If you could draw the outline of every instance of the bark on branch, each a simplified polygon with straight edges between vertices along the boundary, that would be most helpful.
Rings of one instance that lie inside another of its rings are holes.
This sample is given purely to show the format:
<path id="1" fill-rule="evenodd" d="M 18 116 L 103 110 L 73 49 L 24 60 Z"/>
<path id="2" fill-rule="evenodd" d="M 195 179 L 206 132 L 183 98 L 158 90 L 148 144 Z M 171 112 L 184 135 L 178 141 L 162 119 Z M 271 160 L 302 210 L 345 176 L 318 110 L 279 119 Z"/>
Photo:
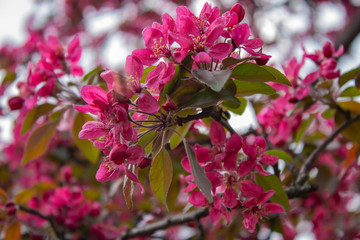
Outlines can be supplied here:
<path id="1" fill-rule="evenodd" d="M 180 214 L 172 216 L 156 222 L 140 227 L 138 227 L 130 229 L 123 234 L 120 239 L 124 240 L 127 239 L 138 236 L 150 235 L 151 234 L 158 230 L 165 229 L 171 226 L 179 225 L 200 219 L 203 217 L 208 216 L 209 212 L 209 208 L 201 208 L 185 214 Z"/>

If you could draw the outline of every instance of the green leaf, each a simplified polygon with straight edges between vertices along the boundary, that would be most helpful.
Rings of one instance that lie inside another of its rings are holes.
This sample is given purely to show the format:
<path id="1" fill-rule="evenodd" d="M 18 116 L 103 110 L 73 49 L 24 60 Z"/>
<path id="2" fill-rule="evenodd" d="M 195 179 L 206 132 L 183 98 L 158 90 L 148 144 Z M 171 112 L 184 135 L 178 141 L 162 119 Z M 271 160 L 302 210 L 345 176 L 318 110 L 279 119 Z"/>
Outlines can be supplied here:
<path id="1" fill-rule="evenodd" d="M 219 103 L 220 101 L 227 100 L 231 101 L 239 105 L 242 103 L 227 90 L 223 88 L 220 92 L 216 92 L 210 89 L 211 88 L 207 88 L 201 90 L 196 94 L 188 101 L 183 105 L 182 104 L 181 108 L 191 107 L 198 108 L 202 108 L 206 107 L 213 106 Z"/>
<path id="2" fill-rule="evenodd" d="M 83 82 L 89 81 L 88 82 L 88 84 L 92 84 L 94 78 L 98 75 L 103 71 L 103 69 L 101 65 L 100 65 L 96 67 L 92 70 L 83 76 Z"/>
<path id="3" fill-rule="evenodd" d="M 336 112 L 336 110 L 334 109 L 328 109 L 326 110 L 322 113 L 322 117 L 325 119 L 329 119 L 333 117 L 334 117 L 334 116 Z"/>
<path id="4" fill-rule="evenodd" d="M 162 149 L 153 160 L 150 170 L 149 176 L 150 180 L 150 184 L 153 192 L 156 196 L 163 204 L 167 205 L 167 195 L 172 181 L 173 173 L 173 168 L 171 159 L 169 154 L 165 148 L 162 148 Z"/>
<path id="5" fill-rule="evenodd" d="M 276 79 L 277 80 L 272 82 L 274 82 L 289 86 L 292 86 L 290 82 L 286 77 L 284 74 L 283 74 L 278 70 L 272 67 L 266 65 L 262 65 L 261 67 L 271 73 Z"/>
<path id="6" fill-rule="evenodd" d="M 193 122 L 194 121 L 191 121 L 184 124 L 184 125 L 175 129 L 177 132 L 183 136 L 185 136 L 189 130 Z M 173 149 L 179 145 L 181 143 L 182 139 L 179 135 L 175 134 L 174 134 L 170 140 L 170 148 Z"/>
<path id="7" fill-rule="evenodd" d="M 43 155 L 47 150 L 52 137 L 55 131 L 56 127 L 60 121 L 58 118 L 57 120 L 53 120 L 46 123 L 38 127 L 32 131 L 25 145 L 24 155 L 22 161 L 22 165 L 24 165 L 30 161 L 35 159 Z"/>
<path id="8" fill-rule="evenodd" d="M 145 68 L 141 79 L 140 82 L 144 84 L 148 74 L 157 67 L 155 66 L 151 66 L 146 68 Z"/>
<path id="9" fill-rule="evenodd" d="M 275 191 L 275 193 L 269 200 L 274 203 L 277 203 L 283 206 L 286 210 L 290 209 L 289 201 L 286 192 L 285 192 L 279 179 L 275 175 L 265 176 L 258 174 L 256 174 L 256 180 L 259 185 L 263 187 L 264 191 L 273 190 Z"/>
<path id="10" fill-rule="evenodd" d="M 281 159 L 285 161 L 290 162 L 292 161 L 292 157 L 287 153 L 281 150 L 268 150 L 270 151 L 266 151 L 265 154 L 266 154 L 279 157 L 279 159 Z"/>
<path id="11" fill-rule="evenodd" d="M 94 163 L 98 160 L 99 154 L 99 149 L 95 148 L 92 142 L 87 139 L 80 139 L 78 136 L 79 132 L 81 131 L 82 127 L 86 122 L 95 120 L 94 119 L 94 118 L 87 114 L 79 112 L 77 112 L 74 119 L 73 127 L 72 131 L 76 146 L 79 148 L 84 155 L 90 162 Z"/>
<path id="12" fill-rule="evenodd" d="M 356 142 L 360 145 L 360 137 L 359 139 L 360 133 L 360 120 L 358 120 L 350 125 L 350 126 L 344 129 L 341 133 L 346 137 L 352 141 Z M 338 102 L 339 105 L 342 109 L 351 111 L 352 112 L 351 116 L 355 114 L 353 113 L 360 114 L 360 103 L 353 101 L 348 101 L 346 102 Z M 336 112 L 335 117 L 335 122 L 336 126 L 340 126 L 346 119 L 342 113 L 338 112 Z"/>
<path id="13" fill-rule="evenodd" d="M 353 97 L 360 96 L 360 90 L 356 87 L 352 86 L 345 89 L 345 90 L 341 92 L 340 97 Z"/>
<path id="14" fill-rule="evenodd" d="M 170 97 L 174 102 L 176 104 L 179 106 L 184 104 L 188 102 L 192 97 L 202 89 L 203 89 L 203 83 L 202 85 L 199 81 L 193 80 L 181 80 L 177 85 L 177 86 L 173 93 L 171 93 Z"/>
<path id="15" fill-rule="evenodd" d="M 237 90 L 235 96 L 238 97 L 250 96 L 256 94 L 263 94 L 270 95 L 276 93 L 276 92 L 277 91 L 267 84 L 262 82 L 254 82 L 238 81 L 234 81 Z"/>
<path id="16" fill-rule="evenodd" d="M 360 67 L 358 67 L 356 68 L 351 70 L 343 74 L 339 77 L 339 81 L 338 82 L 340 86 L 344 86 L 343 85 L 350 80 L 355 79 L 359 74 L 360 76 Z"/>
<path id="17" fill-rule="evenodd" d="M 227 100 L 222 103 L 223 106 L 228 110 L 236 114 L 241 115 L 243 114 L 246 108 L 247 104 L 247 99 L 245 98 L 239 98 L 239 100 L 241 103 L 241 104 L 234 107 L 234 102 L 227 101 Z"/>
<path id="18" fill-rule="evenodd" d="M 21 223 L 19 221 L 15 221 L 11 223 L 10 223 L 7 228 L 5 234 L 4 240 L 19 240 L 21 237 Z"/>
<path id="19" fill-rule="evenodd" d="M 227 68 L 237 64 L 245 60 L 243 59 L 236 58 L 230 57 L 223 59 L 222 62 L 223 68 Z"/>
<path id="20" fill-rule="evenodd" d="M 220 92 L 223 87 L 230 77 L 232 73 L 231 69 L 220 70 L 216 71 L 212 71 L 201 69 L 192 69 L 192 74 L 196 79 L 210 87 L 210 88 L 216 92 Z"/>
<path id="21" fill-rule="evenodd" d="M 186 141 L 184 141 L 184 145 L 186 153 L 190 163 L 192 174 L 194 178 L 194 180 L 200 190 L 201 190 L 211 204 L 213 200 L 211 193 L 212 186 L 210 181 L 207 177 L 204 170 L 203 170 L 199 164 L 195 153 L 193 150 Z"/>
<path id="22" fill-rule="evenodd" d="M 27 131 L 31 129 L 38 118 L 48 113 L 53 110 L 56 106 L 57 105 L 46 103 L 45 104 L 39 105 L 30 110 L 26 116 L 26 117 L 22 126 L 21 133 L 22 134 L 26 133 Z"/>
<path id="23" fill-rule="evenodd" d="M 33 189 L 26 189 L 17 194 L 14 198 L 14 202 L 17 204 L 22 204 L 20 205 L 24 204 L 34 196 L 35 192 L 35 190 Z"/>
<path id="24" fill-rule="evenodd" d="M 0 190 L 0 202 L 5 202 L 8 198 L 8 196 L 6 192 L 1 187 Z"/>
<path id="25" fill-rule="evenodd" d="M 258 65 L 254 63 L 244 63 L 239 65 L 238 65 L 234 68 L 232 72 L 231 77 L 237 80 L 243 81 L 258 82 L 267 82 L 272 81 L 272 82 L 276 81 L 276 80 L 275 76 L 265 69 Z"/>
<path id="26" fill-rule="evenodd" d="M 338 105 L 345 110 L 348 110 L 358 114 L 360 114 L 360 103 L 359 103 L 355 101 L 347 101 L 343 102 L 338 102 Z"/>
<path id="27" fill-rule="evenodd" d="M 138 145 L 145 149 L 150 143 L 154 141 L 154 139 L 158 136 L 158 132 L 150 132 L 148 133 L 142 137 L 141 137 L 137 143 L 137 145 Z M 141 133 L 140 131 L 139 134 Z"/>
<path id="28" fill-rule="evenodd" d="M 297 143 L 301 140 L 303 135 L 307 128 L 309 126 L 313 119 L 315 115 L 313 114 L 312 113 L 308 119 L 302 121 L 300 126 L 297 132 L 296 131 L 295 142 Z"/>

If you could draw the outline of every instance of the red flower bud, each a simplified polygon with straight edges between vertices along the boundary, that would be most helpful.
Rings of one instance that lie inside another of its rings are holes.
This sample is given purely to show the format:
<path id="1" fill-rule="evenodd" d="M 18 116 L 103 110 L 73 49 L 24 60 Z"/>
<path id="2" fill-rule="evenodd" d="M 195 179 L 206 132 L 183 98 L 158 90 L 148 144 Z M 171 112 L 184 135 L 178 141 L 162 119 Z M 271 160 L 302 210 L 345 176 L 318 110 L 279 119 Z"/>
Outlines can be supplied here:
<path id="1" fill-rule="evenodd" d="M 151 158 L 144 157 L 141 161 L 138 166 L 142 169 L 147 167 L 150 166 L 151 162 Z"/>
<path id="2" fill-rule="evenodd" d="M 21 109 L 22 105 L 23 107 L 24 99 L 18 96 L 14 96 L 16 97 L 13 97 L 8 100 L 8 104 L 10 108 L 12 111 L 16 110 Z"/>

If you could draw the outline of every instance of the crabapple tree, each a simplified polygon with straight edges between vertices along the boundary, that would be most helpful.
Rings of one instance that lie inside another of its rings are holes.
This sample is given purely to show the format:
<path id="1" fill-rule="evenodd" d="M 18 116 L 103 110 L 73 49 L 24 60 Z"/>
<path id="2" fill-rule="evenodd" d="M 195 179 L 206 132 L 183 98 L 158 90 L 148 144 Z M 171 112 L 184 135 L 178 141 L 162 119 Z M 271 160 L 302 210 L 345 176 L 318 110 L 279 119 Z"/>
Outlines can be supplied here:
<path id="1" fill-rule="evenodd" d="M 301 34 L 281 32 L 272 40 L 262 40 L 262 21 L 274 8 L 294 15 L 295 1 L 274 4 L 257 1 L 245 1 L 227 6 L 219 1 L 204 3 L 198 13 L 190 8 L 196 1 L 160 1 L 168 8 L 156 8 L 147 1 L 89 0 L 63 0 L 44 22 L 36 11 L 27 23 L 28 39 L 20 46 L 5 44 L 0 50 L 2 119 L 12 119 L 12 125 L 1 127 L 11 129 L 11 140 L 1 141 L 0 170 L 0 228 L 5 239 L 268 239 L 277 236 L 283 239 L 293 239 L 304 231 L 318 239 L 360 239 L 359 217 L 360 171 L 359 161 L 360 143 L 360 66 L 343 72 L 338 63 L 349 49 L 360 27 L 350 22 L 358 17 L 359 9 L 352 2 L 303 1 L 303 6 L 314 20 L 323 2 L 342 7 L 347 17 L 340 34 L 312 30 L 318 25 L 311 23 L 302 35 L 304 42 L 296 53 L 284 43 L 284 39 L 299 39 Z M 121 59 L 125 66 L 114 69 L 108 66 L 102 50 L 114 34 L 119 34 L 127 43 L 128 56 L 111 54 L 110 58 Z M 91 13 L 115 12 L 121 15 L 114 30 L 99 34 L 92 33 L 88 23 Z M 324 38 L 318 50 L 308 50 L 305 39 Z M 281 62 L 273 62 L 266 48 L 279 49 Z M 238 117 L 250 109 L 255 114 L 254 120 Z M 238 129 L 236 122 L 248 121 L 247 129 Z M 55 6 L 49 1 L 38 1 L 38 5 Z M 333 42 L 324 39 L 326 33 Z M 311 226 L 302 231 L 303 224 Z"/>

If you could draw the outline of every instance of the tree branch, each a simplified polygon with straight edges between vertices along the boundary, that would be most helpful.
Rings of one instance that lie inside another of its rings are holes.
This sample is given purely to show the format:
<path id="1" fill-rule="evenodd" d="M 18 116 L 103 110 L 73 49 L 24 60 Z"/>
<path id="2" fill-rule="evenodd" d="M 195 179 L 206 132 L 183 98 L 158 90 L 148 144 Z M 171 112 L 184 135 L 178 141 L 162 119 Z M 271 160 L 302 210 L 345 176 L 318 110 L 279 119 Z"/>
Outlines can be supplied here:
<path id="1" fill-rule="evenodd" d="M 48 216 L 46 216 L 37 211 L 33 209 L 28 208 L 22 205 L 18 205 L 20 210 L 21 210 L 28 213 L 36 216 L 44 220 L 48 221 L 57 238 L 61 240 L 65 240 L 63 232 L 57 230 L 55 223 L 52 217 Z"/>
<path id="2" fill-rule="evenodd" d="M 179 225 L 196 220 L 209 215 L 209 208 L 201 208 L 185 214 L 180 214 L 172 216 L 156 222 L 140 227 L 138 227 L 130 229 L 123 234 L 120 239 L 124 240 L 127 239 L 138 236 L 149 235 L 160 229 L 165 229 L 171 226 Z"/>
<path id="3" fill-rule="evenodd" d="M 165 229 L 172 226 L 179 225 L 193 221 L 195 221 L 200 232 L 200 238 L 204 233 L 202 227 L 200 223 L 200 219 L 209 215 L 209 208 L 201 208 L 185 214 L 178 214 L 153 223 L 148 224 L 144 226 L 132 228 L 123 233 L 120 239 L 123 240 L 139 236 L 149 235 L 159 230 Z M 307 184 L 303 186 L 292 186 L 285 189 L 286 195 L 287 193 L 289 200 L 290 198 L 305 197 L 309 193 L 317 190 L 317 187 L 315 185 Z"/>
<path id="4" fill-rule="evenodd" d="M 354 122 L 358 120 L 360 120 L 360 115 L 356 115 L 356 116 L 344 122 L 330 135 L 329 135 L 327 139 L 312 152 L 306 160 L 304 164 L 301 168 L 298 177 L 295 184 L 300 186 L 304 184 L 308 178 L 308 173 L 319 154 L 328 146 L 328 144 L 332 142 L 339 133 L 349 126 Z"/>

